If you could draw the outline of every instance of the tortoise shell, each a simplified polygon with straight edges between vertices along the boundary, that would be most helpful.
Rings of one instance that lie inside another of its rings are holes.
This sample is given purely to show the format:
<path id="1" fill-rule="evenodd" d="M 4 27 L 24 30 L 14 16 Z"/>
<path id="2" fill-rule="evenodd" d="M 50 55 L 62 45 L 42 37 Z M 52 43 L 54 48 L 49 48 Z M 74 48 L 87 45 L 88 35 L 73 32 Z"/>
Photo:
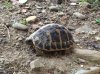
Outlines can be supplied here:
<path id="1" fill-rule="evenodd" d="M 47 51 L 54 51 L 67 50 L 71 48 L 72 46 L 73 48 L 73 44 L 74 42 L 73 37 L 69 30 L 63 26 L 58 24 L 52 23 L 53 24 L 48 24 L 44 26 L 43 26 L 36 31 L 28 37 L 26 39 L 27 42 L 32 41 L 34 46 L 35 46 L 36 51 L 37 49 Z"/>

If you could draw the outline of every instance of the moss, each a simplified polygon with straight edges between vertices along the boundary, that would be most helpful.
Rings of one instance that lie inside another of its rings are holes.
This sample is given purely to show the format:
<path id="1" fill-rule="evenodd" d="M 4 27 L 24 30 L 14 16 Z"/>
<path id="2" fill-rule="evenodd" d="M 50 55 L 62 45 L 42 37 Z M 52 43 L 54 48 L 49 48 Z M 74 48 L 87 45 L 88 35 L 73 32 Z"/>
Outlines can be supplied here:
<path id="1" fill-rule="evenodd" d="M 80 2 L 86 2 L 90 3 L 93 7 L 99 7 L 100 5 L 100 0 L 80 0 Z"/>
<path id="2" fill-rule="evenodd" d="M 23 20 L 20 20 L 20 23 L 24 25 L 27 25 L 27 23 L 25 19 L 21 19 Z"/>
<path id="3" fill-rule="evenodd" d="M 9 9 L 13 7 L 12 3 L 8 0 L 5 0 L 3 4 L 6 9 Z"/>

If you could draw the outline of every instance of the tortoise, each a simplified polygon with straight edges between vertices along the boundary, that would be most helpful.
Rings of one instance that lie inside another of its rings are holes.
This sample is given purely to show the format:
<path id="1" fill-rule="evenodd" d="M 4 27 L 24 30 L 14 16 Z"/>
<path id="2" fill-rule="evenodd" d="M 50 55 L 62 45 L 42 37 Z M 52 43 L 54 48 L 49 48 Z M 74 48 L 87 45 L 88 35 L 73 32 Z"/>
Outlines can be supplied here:
<path id="1" fill-rule="evenodd" d="M 39 55 L 43 55 L 45 51 L 48 52 L 65 51 L 67 53 L 68 53 L 72 52 L 74 45 L 73 47 L 74 43 L 73 37 L 70 31 L 62 25 L 54 23 L 50 23 L 52 24 L 47 24 L 43 26 L 37 30 L 28 37 L 26 39 L 26 43 L 33 45 L 36 51 L 36 54 Z"/>

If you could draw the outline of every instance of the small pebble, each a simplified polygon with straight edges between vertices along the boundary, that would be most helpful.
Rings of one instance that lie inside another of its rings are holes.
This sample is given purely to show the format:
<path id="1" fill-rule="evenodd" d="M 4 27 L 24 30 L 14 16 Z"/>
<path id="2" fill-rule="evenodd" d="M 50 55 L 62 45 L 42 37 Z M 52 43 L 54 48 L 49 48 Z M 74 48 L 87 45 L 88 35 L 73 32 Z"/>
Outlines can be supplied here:
<path id="1" fill-rule="evenodd" d="M 43 9 L 41 8 L 43 7 L 39 6 L 36 5 L 37 10 L 38 9 Z"/>
<path id="2" fill-rule="evenodd" d="M 85 67 L 83 66 L 85 65 L 80 65 L 81 68 Z"/>
<path id="3" fill-rule="evenodd" d="M 80 19 L 84 19 L 88 18 L 84 15 L 78 12 L 73 13 L 74 16 Z"/>
<path id="4" fill-rule="evenodd" d="M 70 5 L 71 5 L 73 6 L 78 4 L 74 3 L 70 3 Z"/>
<path id="5" fill-rule="evenodd" d="M 18 42 L 14 45 L 19 46 L 21 44 Z"/>
<path id="6" fill-rule="evenodd" d="M 42 10 L 42 13 L 46 13 L 46 10 Z"/>
<path id="7" fill-rule="evenodd" d="M 35 30 L 39 29 L 39 26 L 35 24 L 31 26 L 33 27 L 32 28 Z"/>
<path id="8" fill-rule="evenodd" d="M 75 3 L 79 2 L 79 0 L 70 0 L 71 3 Z"/>
<path id="9" fill-rule="evenodd" d="M 64 12 L 60 12 L 56 14 L 59 16 L 63 16 L 64 14 Z"/>
<path id="10" fill-rule="evenodd" d="M 20 37 L 19 36 L 18 41 L 22 41 L 23 39 L 24 38 Z"/>
<path id="11" fill-rule="evenodd" d="M 21 11 L 22 13 L 26 13 L 27 11 L 27 9 L 22 9 Z"/>
<path id="12" fill-rule="evenodd" d="M 86 63 L 86 60 L 80 58 L 78 59 L 80 63 Z"/>
<path id="13" fill-rule="evenodd" d="M 100 41 L 100 37 L 98 36 L 96 36 L 95 39 L 96 41 Z"/>
<path id="14" fill-rule="evenodd" d="M 19 0 L 19 3 L 22 4 L 26 3 L 28 1 L 26 0 Z"/>
<path id="15" fill-rule="evenodd" d="M 30 16 L 26 18 L 26 22 L 36 22 L 37 20 L 37 16 Z"/>
<path id="16" fill-rule="evenodd" d="M 58 6 L 51 6 L 48 8 L 52 11 L 56 11 L 56 13 L 59 9 Z"/>

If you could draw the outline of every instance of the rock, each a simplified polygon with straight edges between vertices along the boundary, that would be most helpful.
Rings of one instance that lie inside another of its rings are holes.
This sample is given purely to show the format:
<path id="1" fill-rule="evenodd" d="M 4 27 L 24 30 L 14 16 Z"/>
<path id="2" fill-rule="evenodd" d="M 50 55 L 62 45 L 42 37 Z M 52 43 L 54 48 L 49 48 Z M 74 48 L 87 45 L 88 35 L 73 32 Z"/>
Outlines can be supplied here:
<path id="1" fill-rule="evenodd" d="M 0 59 L 0 65 L 3 64 L 4 64 L 5 60 L 3 56 L 1 56 Z"/>
<path id="2" fill-rule="evenodd" d="M 37 59 L 33 61 L 30 63 L 31 70 L 37 69 L 43 67 L 44 67 L 44 65 L 41 61 L 40 59 Z"/>
<path id="3" fill-rule="evenodd" d="M 27 11 L 27 9 L 23 8 L 21 11 L 22 13 L 26 13 Z"/>
<path id="4" fill-rule="evenodd" d="M 59 70 L 55 69 L 57 70 L 54 70 L 54 74 L 63 74 L 63 72 Z"/>
<path id="5" fill-rule="evenodd" d="M 36 24 L 33 24 L 32 27 L 35 31 L 36 30 L 39 28 L 40 28 L 40 26 Z"/>
<path id="6" fill-rule="evenodd" d="M 78 3 L 79 0 L 70 0 L 71 3 Z"/>
<path id="7" fill-rule="evenodd" d="M 56 4 L 60 4 L 65 0 L 51 0 L 49 1 L 55 5 Z"/>
<path id="8" fill-rule="evenodd" d="M 96 41 L 100 41 L 100 37 L 98 36 L 96 36 L 95 39 Z"/>
<path id="9" fill-rule="evenodd" d="M 20 46 L 20 43 L 18 42 L 16 43 L 15 44 L 17 48 Z"/>
<path id="10" fill-rule="evenodd" d="M 39 14 L 40 12 L 41 14 L 43 7 L 36 5 L 36 10 Z"/>
<path id="11" fill-rule="evenodd" d="M 100 72 L 100 67 L 91 67 L 87 70 L 85 70 L 83 69 L 78 71 L 74 74 L 99 74 Z"/>
<path id="12" fill-rule="evenodd" d="M 0 45 L 2 43 L 3 39 L 4 38 L 0 38 Z"/>
<path id="13" fill-rule="evenodd" d="M 86 63 L 86 60 L 80 58 L 78 59 L 79 63 Z"/>
<path id="14" fill-rule="evenodd" d="M 50 11 L 55 11 L 56 13 L 59 9 L 59 7 L 58 6 L 51 6 L 49 7 Z"/>
<path id="15" fill-rule="evenodd" d="M 20 37 L 19 36 L 18 41 L 22 41 L 23 39 L 24 38 Z"/>
<path id="16" fill-rule="evenodd" d="M 69 31 L 74 31 L 76 29 L 74 27 L 70 26 L 68 28 Z"/>
<path id="17" fill-rule="evenodd" d="M 95 50 L 84 49 L 80 49 L 76 48 L 74 49 L 74 53 L 75 53 L 77 57 L 90 61 L 100 64 L 100 55 L 99 57 L 100 53 L 100 52 Z"/>
<path id="18" fill-rule="evenodd" d="M 27 2 L 27 0 L 12 0 L 10 1 L 14 4 L 12 5 L 21 5 Z"/>
<path id="19" fill-rule="evenodd" d="M 19 3 L 22 4 L 26 3 L 28 1 L 26 0 L 19 0 Z"/>
<path id="20" fill-rule="evenodd" d="M 43 22 L 39 22 L 38 25 L 39 26 L 43 26 Z"/>
<path id="21" fill-rule="evenodd" d="M 16 74 L 27 74 L 24 72 L 19 72 Z"/>
<path id="22" fill-rule="evenodd" d="M 70 5 L 75 6 L 73 5 L 77 5 L 77 3 L 70 3 Z"/>
<path id="23" fill-rule="evenodd" d="M 80 41 L 78 37 L 75 36 L 77 35 L 73 36 L 73 38 L 75 42 L 75 43 L 79 43 Z"/>
<path id="24" fill-rule="evenodd" d="M 61 16 L 65 15 L 64 12 L 60 12 L 56 14 L 59 16 Z"/>
<path id="25" fill-rule="evenodd" d="M 17 22 L 16 22 L 11 26 L 14 28 L 22 30 L 27 30 L 29 28 L 27 26 Z"/>
<path id="26" fill-rule="evenodd" d="M 84 15 L 78 12 L 74 12 L 76 13 L 73 13 L 73 17 L 74 16 L 77 18 L 82 19 L 84 19 L 88 18 Z"/>
<path id="27" fill-rule="evenodd" d="M 92 34 L 93 32 L 92 28 L 88 25 L 86 24 L 87 25 L 83 25 L 83 26 L 78 28 L 78 29 L 75 30 L 76 34 L 83 33 L 88 34 Z"/>
<path id="28" fill-rule="evenodd" d="M 85 70 L 80 70 L 75 73 L 76 74 L 84 74 Z"/>
<path id="29" fill-rule="evenodd" d="M 42 9 L 42 7 L 37 5 L 36 6 L 37 9 Z"/>
<path id="30" fill-rule="evenodd" d="M 26 18 L 26 22 L 36 22 L 37 20 L 37 16 L 30 16 Z"/>
<path id="31" fill-rule="evenodd" d="M 46 10 L 44 9 L 40 12 L 45 13 L 46 13 Z"/>

